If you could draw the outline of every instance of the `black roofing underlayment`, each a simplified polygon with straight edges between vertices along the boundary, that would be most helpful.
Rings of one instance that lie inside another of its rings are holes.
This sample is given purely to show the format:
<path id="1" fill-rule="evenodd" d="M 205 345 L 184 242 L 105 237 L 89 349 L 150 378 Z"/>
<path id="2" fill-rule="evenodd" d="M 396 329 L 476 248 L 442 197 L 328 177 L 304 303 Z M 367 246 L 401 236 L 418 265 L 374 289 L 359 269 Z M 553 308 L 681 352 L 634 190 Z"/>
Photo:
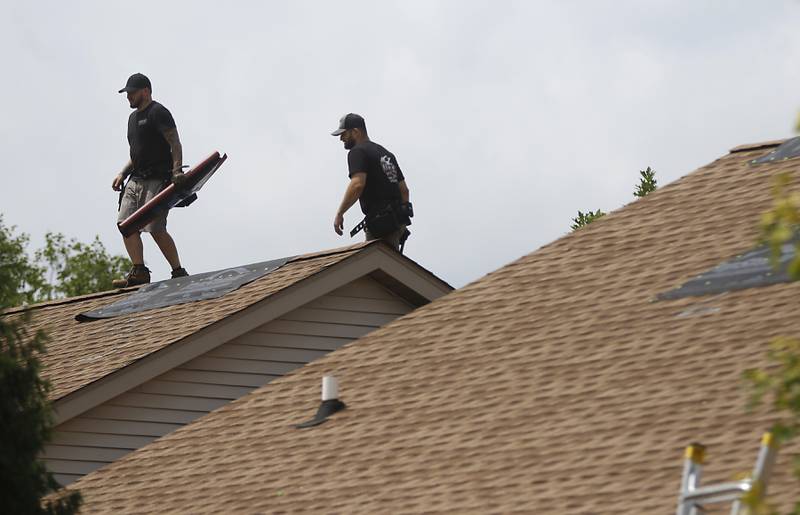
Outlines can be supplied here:
<path id="1" fill-rule="evenodd" d="M 105 307 L 76 315 L 75 320 L 86 321 L 130 314 L 185 303 L 211 299 L 220 297 L 275 270 L 293 258 L 288 257 L 269 261 L 183 277 L 150 284 L 142 287 L 134 293 Z"/>
<path id="2" fill-rule="evenodd" d="M 767 154 L 756 159 L 750 161 L 750 164 L 755 165 L 767 163 L 778 162 L 797 157 L 800 157 L 800 137 L 796 137 L 786 141 Z"/>
<path id="3" fill-rule="evenodd" d="M 721 293 L 787 282 L 792 282 L 787 272 L 788 265 L 795 256 L 795 242 L 785 244 L 782 248 L 779 268 L 774 268 L 770 260 L 771 251 L 768 247 L 760 246 L 721 264 L 711 270 L 688 281 L 678 288 L 658 295 L 656 300 L 672 300 L 692 296 L 698 296 Z"/>

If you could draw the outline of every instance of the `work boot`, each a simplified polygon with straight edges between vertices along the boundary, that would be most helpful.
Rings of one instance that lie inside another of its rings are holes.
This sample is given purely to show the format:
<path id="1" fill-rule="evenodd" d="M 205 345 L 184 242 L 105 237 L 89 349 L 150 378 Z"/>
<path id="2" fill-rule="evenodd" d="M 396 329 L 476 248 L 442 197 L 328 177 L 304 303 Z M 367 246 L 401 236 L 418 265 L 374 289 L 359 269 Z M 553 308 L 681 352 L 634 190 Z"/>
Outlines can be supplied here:
<path id="1" fill-rule="evenodd" d="M 151 283 L 150 282 L 150 270 L 144 265 L 133 265 L 129 273 L 122 279 L 112 280 L 112 286 L 116 288 L 121 288 Z"/>
<path id="2" fill-rule="evenodd" d="M 189 276 L 189 275 L 185 268 L 181 267 L 172 270 L 171 275 L 172 279 Z"/>

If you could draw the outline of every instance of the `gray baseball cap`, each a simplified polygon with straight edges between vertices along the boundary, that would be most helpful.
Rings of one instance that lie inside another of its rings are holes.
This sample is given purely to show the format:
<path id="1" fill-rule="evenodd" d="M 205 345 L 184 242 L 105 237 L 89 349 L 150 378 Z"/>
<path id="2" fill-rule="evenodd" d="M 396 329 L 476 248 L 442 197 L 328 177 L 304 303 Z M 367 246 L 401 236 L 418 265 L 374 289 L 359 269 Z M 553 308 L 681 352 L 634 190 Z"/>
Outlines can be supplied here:
<path id="1" fill-rule="evenodd" d="M 353 113 L 349 113 L 340 118 L 338 128 L 330 134 L 333 136 L 339 136 L 344 132 L 349 129 L 356 128 L 366 129 L 365 125 L 365 121 L 363 117 L 357 114 Z"/>

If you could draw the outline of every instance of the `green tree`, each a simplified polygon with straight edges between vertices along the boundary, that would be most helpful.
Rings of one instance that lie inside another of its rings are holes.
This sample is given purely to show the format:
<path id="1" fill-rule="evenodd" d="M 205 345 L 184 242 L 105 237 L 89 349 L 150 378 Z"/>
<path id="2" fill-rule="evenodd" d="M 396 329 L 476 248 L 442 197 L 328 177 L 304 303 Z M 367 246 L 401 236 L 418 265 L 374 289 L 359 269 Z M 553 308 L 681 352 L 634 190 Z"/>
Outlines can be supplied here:
<path id="1" fill-rule="evenodd" d="M 47 270 L 48 284 L 42 288 L 40 297 L 48 299 L 63 297 L 71 297 L 111 289 L 113 279 L 125 273 L 130 266 L 129 259 L 119 255 L 112 256 L 107 251 L 97 235 L 91 244 L 82 243 L 73 238 L 68 241 L 63 234 L 47 232 L 45 247 L 37 251 L 35 255 L 38 263 Z"/>
<path id="2" fill-rule="evenodd" d="M 60 233 L 47 233 L 45 247 L 37 251 L 32 260 L 27 251 L 29 236 L 24 233 L 17 234 L 15 226 L 6 227 L 0 214 L 0 508 L 4 513 L 69 515 L 76 512 L 82 502 L 79 491 L 55 493 L 60 487 L 39 457 L 51 433 L 54 421 L 51 406 L 47 397 L 49 383 L 41 377 L 41 365 L 38 357 L 45 352 L 46 335 L 40 331 L 32 332 L 30 328 L 31 314 L 27 311 L 2 315 L 6 308 L 61 296 L 73 296 L 111 288 L 111 280 L 127 268 L 127 258 L 109 255 L 97 236 L 91 244 L 83 244 L 74 239 L 68 240 Z"/>
<path id="3" fill-rule="evenodd" d="M 585 213 L 578 211 L 577 217 L 573 218 L 571 228 L 574 231 L 591 223 L 597 219 L 607 214 L 599 209 L 595 211 L 589 211 Z"/>
<path id="4" fill-rule="evenodd" d="M 752 408 L 766 402 L 772 411 L 779 415 L 779 419 L 773 426 L 772 430 L 779 444 L 794 439 L 800 432 L 800 341 L 796 338 L 780 337 L 771 342 L 768 352 L 769 365 L 764 368 L 749 369 L 743 374 L 751 392 L 748 407 Z M 772 208 L 761 217 L 761 242 L 770 247 L 773 265 L 778 268 L 785 244 L 794 245 L 794 256 L 788 264 L 787 272 L 793 281 L 800 279 L 800 194 L 789 191 L 790 177 L 787 173 L 777 177 L 773 193 L 774 199 Z M 772 511 L 756 494 L 745 498 L 753 513 L 771 513 Z M 800 480 L 800 457 L 794 458 L 793 474 Z M 791 513 L 795 515 L 800 515 L 800 499 Z"/>
<path id="5" fill-rule="evenodd" d="M 657 181 L 655 178 L 655 170 L 653 170 L 648 166 L 646 170 L 640 170 L 640 182 L 637 186 L 633 194 L 637 197 L 643 197 L 657 189 Z"/>
<path id="6" fill-rule="evenodd" d="M 657 189 L 657 181 L 655 177 L 655 171 L 648 166 L 646 170 L 639 171 L 640 181 L 633 194 L 637 197 L 643 197 Z M 578 211 L 577 217 L 572 219 L 571 229 L 574 231 L 591 223 L 606 214 L 599 209 L 593 212 L 591 210 L 586 213 Z"/>
<path id="7" fill-rule="evenodd" d="M 17 306 L 56 298 L 76 296 L 111 289 L 113 279 L 125 273 L 130 266 L 129 259 L 120 255 L 110 255 L 97 235 L 89 245 L 73 239 L 68 240 L 63 234 L 50 232 L 46 234 L 44 247 L 36 251 L 32 259 L 28 253 L 29 236 L 24 233 L 16 233 L 16 226 L 5 226 L 0 214 L 0 297 L 6 299 L 9 306 Z"/>
<path id="8" fill-rule="evenodd" d="M 0 315 L 0 506 L 4 513 L 35 514 L 71 514 L 76 512 L 82 500 L 78 492 L 55 494 L 43 502 L 42 498 L 60 487 L 38 458 L 51 432 L 53 423 L 52 408 L 47 398 L 48 384 L 40 375 L 41 367 L 38 356 L 45 351 L 46 336 L 41 330 L 31 334 L 29 328 L 31 316 L 29 312 Z M 27 236 L 13 236 L 13 228 L 7 229 L 0 224 L 0 263 L 4 263 L 0 270 L 0 313 L 8 307 L 31 299 L 42 273 L 24 259 Z"/>
<path id="9" fill-rule="evenodd" d="M 4 225 L 2 215 L 0 215 L 0 299 L 4 300 L 6 306 L 15 306 L 35 302 L 45 285 L 44 272 L 42 268 L 31 262 L 26 251 L 29 239 L 25 233 L 17 235 L 15 226 L 8 227 Z"/>

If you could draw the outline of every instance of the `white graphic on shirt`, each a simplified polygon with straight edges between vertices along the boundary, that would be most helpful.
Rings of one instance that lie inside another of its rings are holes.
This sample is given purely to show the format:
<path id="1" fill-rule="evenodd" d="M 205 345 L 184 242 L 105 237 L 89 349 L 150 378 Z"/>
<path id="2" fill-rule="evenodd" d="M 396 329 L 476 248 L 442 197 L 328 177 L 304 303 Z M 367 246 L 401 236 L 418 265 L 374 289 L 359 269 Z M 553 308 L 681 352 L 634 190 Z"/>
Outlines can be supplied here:
<path id="1" fill-rule="evenodd" d="M 383 170 L 388 180 L 392 183 L 398 183 L 398 171 L 396 167 L 389 156 L 385 155 L 386 156 L 381 157 L 380 162 Z"/>

